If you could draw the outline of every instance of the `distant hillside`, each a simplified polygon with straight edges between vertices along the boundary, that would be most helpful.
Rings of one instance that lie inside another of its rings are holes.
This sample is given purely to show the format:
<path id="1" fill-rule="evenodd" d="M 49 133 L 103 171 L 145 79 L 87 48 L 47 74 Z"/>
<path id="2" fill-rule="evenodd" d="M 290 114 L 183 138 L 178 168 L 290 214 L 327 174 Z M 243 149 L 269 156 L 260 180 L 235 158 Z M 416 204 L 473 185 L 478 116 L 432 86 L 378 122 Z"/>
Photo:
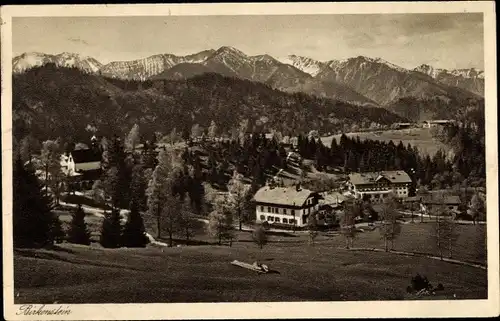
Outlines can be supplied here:
<path id="1" fill-rule="evenodd" d="M 22 73 L 34 66 L 38 66 L 51 62 L 62 67 L 75 67 L 89 73 L 93 73 L 114 79 L 138 81 L 166 79 L 171 80 L 182 80 L 209 72 L 217 73 L 225 76 L 260 82 L 282 91 L 293 93 L 299 92 L 320 97 L 343 101 L 352 104 L 370 107 L 386 107 L 408 97 L 419 100 L 461 100 L 481 98 L 484 94 L 484 72 L 476 69 L 462 69 L 452 70 L 436 69 L 431 66 L 423 65 L 411 70 L 396 65 L 380 58 L 373 58 L 361 56 L 340 60 L 319 61 L 308 57 L 293 55 L 275 58 L 267 54 L 249 55 L 234 47 L 223 46 L 216 50 L 210 49 L 184 56 L 179 56 L 168 53 L 158 54 L 141 59 L 126 61 L 115 61 L 102 65 L 96 60 L 90 57 L 84 57 L 77 54 L 64 53 L 57 55 L 49 55 L 41 53 L 26 53 L 13 58 L 13 69 L 15 73 Z"/>
<path id="2" fill-rule="evenodd" d="M 386 125 L 406 119 L 381 108 L 370 108 L 355 106 L 344 102 L 319 98 L 300 93 L 291 94 L 279 91 L 261 83 L 234 78 L 230 78 L 211 73 L 205 73 L 186 80 L 126 81 L 106 78 L 93 74 L 83 73 L 76 68 L 61 68 L 52 63 L 13 76 L 13 104 L 14 130 L 17 137 L 25 135 L 28 131 L 42 139 L 50 137 L 73 135 L 77 138 L 89 136 L 85 129 L 89 125 L 97 127 L 100 133 L 127 132 L 135 122 L 141 125 L 141 134 L 150 134 L 154 132 L 169 133 L 174 127 L 179 131 L 189 128 L 196 123 L 207 129 L 212 119 L 216 122 L 221 131 L 227 133 L 236 128 L 242 120 L 249 120 L 249 130 L 279 130 L 286 134 L 315 129 L 323 133 L 336 132 L 355 123 L 366 122 L 374 122 Z"/>
<path id="3" fill-rule="evenodd" d="M 452 99 L 448 99 L 441 97 L 426 98 L 404 97 L 396 101 L 385 107 L 389 110 L 405 118 L 407 118 L 413 121 L 422 121 L 432 119 L 456 119 L 461 114 L 471 107 L 478 108 L 484 113 L 484 99 L 480 98 L 476 99 L 468 99 L 462 100 Z"/>

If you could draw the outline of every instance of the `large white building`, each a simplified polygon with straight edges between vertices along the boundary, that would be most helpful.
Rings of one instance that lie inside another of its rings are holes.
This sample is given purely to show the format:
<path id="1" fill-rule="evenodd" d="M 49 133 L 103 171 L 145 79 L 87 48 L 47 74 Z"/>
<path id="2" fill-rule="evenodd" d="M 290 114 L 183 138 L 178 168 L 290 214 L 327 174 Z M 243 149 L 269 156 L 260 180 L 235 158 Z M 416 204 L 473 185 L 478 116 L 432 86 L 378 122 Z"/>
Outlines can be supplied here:
<path id="1" fill-rule="evenodd" d="M 263 222 L 267 221 L 270 224 L 278 223 L 279 224 L 292 225 L 300 227 L 307 225 L 307 219 L 309 215 L 317 212 L 319 207 L 318 201 L 321 197 L 318 193 L 298 187 L 279 187 L 265 186 L 258 190 L 254 197 L 256 204 L 256 222 Z"/>
<path id="2" fill-rule="evenodd" d="M 382 171 L 378 172 L 350 173 L 348 183 L 349 189 L 354 195 L 357 198 L 369 198 L 374 202 L 382 202 L 386 195 L 392 192 L 397 198 L 407 198 L 409 195 L 409 191 L 412 181 L 409 175 L 403 171 Z"/>

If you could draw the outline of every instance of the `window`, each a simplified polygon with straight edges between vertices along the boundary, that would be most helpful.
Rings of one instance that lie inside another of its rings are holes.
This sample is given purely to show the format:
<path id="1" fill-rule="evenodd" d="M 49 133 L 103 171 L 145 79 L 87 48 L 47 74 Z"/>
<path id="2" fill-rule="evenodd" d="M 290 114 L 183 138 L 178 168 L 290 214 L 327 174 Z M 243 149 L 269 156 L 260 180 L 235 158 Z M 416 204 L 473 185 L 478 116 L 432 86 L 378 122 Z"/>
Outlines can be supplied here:
<path id="1" fill-rule="evenodd" d="M 271 212 L 271 208 L 269 206 L 268 208 L 268 212 Z"/>
<path id="2" fill-rule="evenodd" d="M 282 219 L 283 223 L 287 224 L 288 222 L 289 221 L 285 218 Z"/>
<path id="3" fill-rule="evenodd" d="M 273 221 L 273 217 L 272 216 L 268 216 L 267 219 L 268 221 L 272 222 Z"/>
<path id="4" fill-rule="evenodd" d="M 291 214 L 294 215 L 295 215 L 295 210 L 291 210 Z"/>
<path id="5" fill-rule="evenodd" d="M 274 218 L 275 222 L 279 222 L 278 223 L 280 222 L 280 218 L 278 217 L 276 217 Z"/>
<path id="6" fill-rule="evenodd" d="M 296 220 L 292 219 L 290 219 L 289 222 L 289 224 L 296 224 Z"/>
<path id="7" fill-rule="evenodd" d="M 262 212 L 264 211 L 264 207 L 262 206 L 260 207 Z"/>
<path id="8" fill-rule="evenodd" d="M 285 209 L 283 209 L 283 214 L 287 214 L 287 210 Z M 285 220 L 286 220 L 286 219 L 285 218 Z"/>
<path id="9" fill-rule="evenodd" d="M 453 206 L 449 206 L 450 211 L 451 210 L 455 208 Z"/>
<path id="10" fill-rule="evenodd" d="M 263 221 L 265 220 L 265 215 L 260 215 L 260 220 Z"/>

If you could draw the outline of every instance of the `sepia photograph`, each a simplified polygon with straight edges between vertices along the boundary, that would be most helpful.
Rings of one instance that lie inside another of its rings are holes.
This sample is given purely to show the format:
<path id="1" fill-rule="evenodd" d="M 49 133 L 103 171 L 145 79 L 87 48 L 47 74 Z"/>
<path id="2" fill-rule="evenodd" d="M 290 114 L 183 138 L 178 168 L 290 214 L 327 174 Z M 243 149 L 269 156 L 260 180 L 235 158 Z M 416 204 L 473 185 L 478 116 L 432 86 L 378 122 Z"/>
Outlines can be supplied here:
<path id="1" fill-rule="evenodd" d="M 251 304 L 230 306 L 219 317 L 245 318 L 306 316 L 300 304 L 314 316 L 445 316 L 463 313 L 498 315 L 498 182 L 495 19 L 493 2 L 462 2 L 450 3 L 376 3 L 363 9 L 363 3 L 244 4 L 152 5 L 2 7 L 2 129 L 4 300 L 7 319 L 54 319 L 209 318 L 216 312 L 194 308 L 200 302 L 215 310 L 218 303 Z M 387 311 L 404 303 L 397 314 Z M 162 304 L 149 314 L 149 304 Z"/>

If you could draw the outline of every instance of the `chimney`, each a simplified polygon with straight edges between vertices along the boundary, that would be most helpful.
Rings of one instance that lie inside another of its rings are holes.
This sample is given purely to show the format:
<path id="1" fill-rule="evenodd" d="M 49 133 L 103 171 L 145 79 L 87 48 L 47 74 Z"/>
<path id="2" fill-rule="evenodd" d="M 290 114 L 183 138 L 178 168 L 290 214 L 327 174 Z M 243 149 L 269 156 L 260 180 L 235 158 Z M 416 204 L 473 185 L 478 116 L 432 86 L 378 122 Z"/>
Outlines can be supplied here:
<path id="1" fill-rule="evenodd" d="M 296 191 L 301 191 L 301 187 L 300 182 L 296 184 Z"/>

